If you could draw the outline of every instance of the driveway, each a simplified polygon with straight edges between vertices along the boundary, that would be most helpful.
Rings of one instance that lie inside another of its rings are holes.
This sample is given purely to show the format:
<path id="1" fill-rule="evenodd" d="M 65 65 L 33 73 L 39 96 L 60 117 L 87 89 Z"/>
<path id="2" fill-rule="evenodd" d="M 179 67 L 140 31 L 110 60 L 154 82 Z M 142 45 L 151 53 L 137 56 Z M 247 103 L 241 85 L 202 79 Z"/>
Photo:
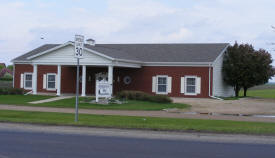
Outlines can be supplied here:
<path id="1" fill-rule="evenodd" d="M 249 98 L 241 98 L 238 100 L 223 100 L 211 99 L 191 98 L 173 98 L 173 101 L 177 103 L 184 103 L 188 104 L 192 106 L 191 108 L 186 110 L 186 111 L 203 113 L 216 113 L 235 114 L 257 114 L 274 115 L 275 113 L 275 99 L 269 99 Z"/>

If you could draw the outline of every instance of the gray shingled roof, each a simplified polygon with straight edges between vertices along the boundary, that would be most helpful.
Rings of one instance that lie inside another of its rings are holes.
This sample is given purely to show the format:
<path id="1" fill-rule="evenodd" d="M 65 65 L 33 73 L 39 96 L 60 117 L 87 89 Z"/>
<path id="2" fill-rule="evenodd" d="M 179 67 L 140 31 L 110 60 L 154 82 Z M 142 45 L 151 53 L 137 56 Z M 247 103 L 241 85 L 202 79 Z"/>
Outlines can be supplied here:
<path id="1" fill-rule="evenodd" d="M 45 51 L 60 45 L 61 44 L 47 44 L 43 45 L 27 53 L 15 58 L 16 59 L 12 59 L 14 60 L 17 61 L 15 60 L 22 61 L 29 61 L 27 58 L 34 55 Z"/>
<path id="2" fill-rule="evenodd" d="M 97 44 L 94 46 L 84 44 L 86 48 L 96 51 L 110 57 L 117 59 L 121 59 L 134 60 L 144 62 L 213 62 L 217 57 L 228 45 L 228 43 L 214 43 L 210 44 Z M 27 53 L 13 60 L 27 60 L 27 57 L 31 56 L 44 51 L 52 48 L 58 46 L 58 44 L 46 44 Z"/>

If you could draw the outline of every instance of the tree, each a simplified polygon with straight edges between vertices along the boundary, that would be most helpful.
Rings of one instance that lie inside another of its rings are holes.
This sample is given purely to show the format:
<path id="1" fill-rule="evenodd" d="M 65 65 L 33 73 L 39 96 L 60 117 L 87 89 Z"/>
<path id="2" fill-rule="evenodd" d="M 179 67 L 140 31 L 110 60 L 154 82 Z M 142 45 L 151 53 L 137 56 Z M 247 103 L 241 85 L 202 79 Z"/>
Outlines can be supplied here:
<path id="1" fill-rule="evenodd" d="M 5 69 L 5 66 L 0 64 L 0 72 L 4 67 Z"/>
<path id="2" fill-rule="evenodd" d="M 239 46 L 236 42 L 233 46 L 229 46 L 226 53 L 225 54 L 223 64 L 223 78 L 226 83 L 232 86 L 233 86 L 235 92 L 235 96 L 239 96 L 239 92 L 241 88 L 240 81 L 239 69 L 242 64 L 241 58 L 242 59 L 243 59 L 242 55 L 243 55 L 240 51 Z"/>
<path id="3" fill-rule="evenodd" d="M 261 85 L 267 83 L 270 78 L 275 75 L 275 72 L 273 68 L 272 67 L 272 60 L 271 56 L 267 51 L 263 49 L 258 49 L 260 50 L 249 52 L 245 57 L 246 65 L 250 66 L 249 67 L 246 71 L 245 69 L 246 73 L 245 76 L 243 76 L 241 84 L 244 90 L 244 96 L 246 96 L 248 88 L 250 88 L 257 85 Z"/>
<path id="4" fill-rule="evenodd" d="M 13 71 L 13 65 L 8 65 L 7 68 L 12 71 Z"/>
<path id="5" fill-rule="evenodd" d="M 242 44 L 240 45 L 236 43 L 234 45 L 229 47 L 225 56 L 223 66 L 224 81 L 230 85 L 234 87 L 235 92 L 235 96 L 238 97 L 240 89 L 243 88 L 244 90 L 244 96 L 246 96 L 248 88 L 266 83 L 267 83 L 270 78 L 275 75 L 275 71 L 272 67 L 272 60 L 271 56 L 268 52 L 263 49 L 258 50 L 254 50 L 253 46 L 248 44 Z"/>
<path id="6" fill-rule="evenodd" d="M 247 89 L 254 86 L 256 84 L 255 81 L 254 71 L 255 69 L 255 54 L 253 54 L 255 51 L 253 46 L 248 44 L 240 44 L 238 50 L 239 48 L 240 52 L 242 55 L 240 61 L 241 59 L 241 63 L 239 66 L 239 73 L 240 77 L 239 80 L 240 88 L 243 88 L 244 90 L 244 96 L 246 96 Z"/>

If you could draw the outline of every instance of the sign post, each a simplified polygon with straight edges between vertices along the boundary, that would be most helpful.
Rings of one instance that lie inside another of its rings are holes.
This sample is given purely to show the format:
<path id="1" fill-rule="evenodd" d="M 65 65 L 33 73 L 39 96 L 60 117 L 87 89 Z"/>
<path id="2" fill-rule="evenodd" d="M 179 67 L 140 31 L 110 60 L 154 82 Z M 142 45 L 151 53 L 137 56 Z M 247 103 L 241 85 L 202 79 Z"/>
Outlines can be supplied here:
<path id="1" fill-rule="evenodd" d="M 83 56 L 83 52 L 82 54 L 83 50 L 84 42 L 84 36 L 80 35 L 75 35 L 75 58 L 77 58 L 77 68 L 76 85 L 76 95 L 75 112 L 75 122 L 78 122 L 78 111 L 79 95 L 79 62 L 80 58 L 84 57 Z"/>

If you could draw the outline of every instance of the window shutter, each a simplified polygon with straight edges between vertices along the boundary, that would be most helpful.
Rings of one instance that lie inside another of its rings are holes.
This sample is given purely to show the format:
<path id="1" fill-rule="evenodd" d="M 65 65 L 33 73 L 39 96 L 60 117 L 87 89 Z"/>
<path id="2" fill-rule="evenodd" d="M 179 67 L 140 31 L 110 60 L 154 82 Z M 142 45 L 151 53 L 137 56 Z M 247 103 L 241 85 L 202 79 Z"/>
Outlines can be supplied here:
<path id="1" fill-rule="evenodd" d="M 57 79 L 57 74 L 55 74 L 55 89 L 57 89 L 57 81 L 58 77 Z"/>
<path id="2" fill-rule="evenodd" d="M 46 84 L 47 80 L 47 75 L 45 74 L 43 74 L 43 89 L 46 89 L 47 85 L 47 82 Z"/>
<path id="3" fill-rule="evenodd" d="M 24 88 L 24 74 L 21 74 L 20 77 L 20 88 Z"/>
<path id="4" fill-rule="evenodd" d="M 156 77 L 154 75 L 152 78 L 152 92 L 156 92 Z"/>
<path id="5" fill-rule="evenodd" d="M 167 92 L 170 93 L 171 93 L 172 85 L 172 77 L 168 77 L 168 81 L 167 85 L 168 83 L 167 88 Z"/>
<path id="6" fill-rule="evenodd" d="M 201 77 L 197 77 L 196 80 L 196 93 L 199 94 L 201 93 Z"/>
<path id="7" fill-rule="evenodd" d="M 180 89 L 181 93 L 183 93 L 185 92 L 185 77 L 181 77 L 181 91 Z"/>

